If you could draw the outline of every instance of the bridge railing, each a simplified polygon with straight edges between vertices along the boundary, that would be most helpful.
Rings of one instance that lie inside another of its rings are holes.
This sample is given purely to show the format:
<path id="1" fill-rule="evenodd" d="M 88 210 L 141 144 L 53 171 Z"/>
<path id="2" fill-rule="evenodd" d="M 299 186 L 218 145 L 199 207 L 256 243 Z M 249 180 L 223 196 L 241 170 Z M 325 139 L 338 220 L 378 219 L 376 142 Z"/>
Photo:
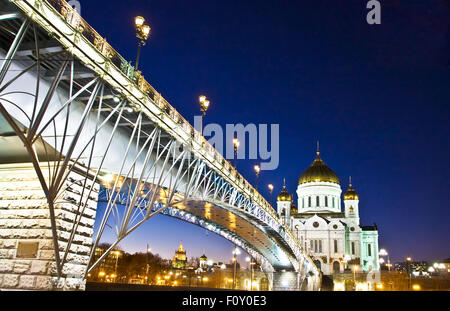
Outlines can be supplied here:
<path id="1" fill-rule="evenodd" d="M 278 231 L 286 240 L 290 240 L 290 244 L 295 240 L 294 235 L 288 226 L 284 227 L 281 221 L 271 205 L 266 200 L 213 146 L 207 142 L 207 140 L 159 93 L 145 79 L 141 72 L 136 70 L 134 66 L 124 58 L 99 34 L 64 0 L 45 0 L 64 18 L 66 22 L 85 38 L 107 59 L 133 83 L 136 85 L 141 92 L 149 97 L 160 109 L 165 114 L 174 122 L 179 125 L 188 136 L 206 151 L 205 156 L 220 164 L 221 173 L 226 176 L 254 202 L 258 204 L 277 224 Z"/>

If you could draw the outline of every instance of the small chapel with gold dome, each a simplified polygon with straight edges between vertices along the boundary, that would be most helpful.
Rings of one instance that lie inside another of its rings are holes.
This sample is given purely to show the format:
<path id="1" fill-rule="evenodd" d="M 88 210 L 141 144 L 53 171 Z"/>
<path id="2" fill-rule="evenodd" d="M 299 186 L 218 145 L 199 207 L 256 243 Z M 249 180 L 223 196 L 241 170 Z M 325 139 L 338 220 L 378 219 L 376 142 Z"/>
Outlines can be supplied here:
<path id="1" fill-rule="evenodd" d="M 361 226 L 359 215 L 359 195 L 353 187 L 350 178 L 348 188 L 343 197 L 343 209 L 341 203 L 341 197 L 342 191 L 340 181 L 336 173 L 325 164 L 321 157 L 318 149 L 313 163 L 300 175 L 296 192 L 298 200 L 295 206 L 293 197 L 289 194 L 284 183 L 283 189 L 277 197 L 277 212 L 285 224 L 291 227 L 307 254 L 311 257 L 318 268 L 326 275 L 344 272 L 356 268 L 364 271 L 379 270 L 378 253 L 378 232 L 376 224 L 369 226 Z"/>

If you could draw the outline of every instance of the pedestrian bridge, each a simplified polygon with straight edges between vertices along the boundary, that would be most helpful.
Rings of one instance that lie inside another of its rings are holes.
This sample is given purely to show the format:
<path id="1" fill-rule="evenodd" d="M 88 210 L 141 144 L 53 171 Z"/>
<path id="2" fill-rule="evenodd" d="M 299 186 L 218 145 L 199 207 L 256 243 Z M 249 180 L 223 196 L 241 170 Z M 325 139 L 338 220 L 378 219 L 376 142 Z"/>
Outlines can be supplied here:
<path id="1" fill-rule="evenodd" d="M 48 240 L 54 255 L 48 272 L 52 288 L 71 288 L 99 263 L 107 253 L 97 260 L 93 260 L 96 247 L 107 230 L 112 230 L 115 240 L 108 252 L 150 218 L 160 213 L 195 224 L 220 235 L 244 249 L 255 258 L 269 275 L 272 289 L 319 289 L 320 273 L 288 227 L 284 225 L 272 207 L 241 174 L 148 83 L 141 72 L 137 71 L 64 0 L 34 0 L 14 1 L 0 0 L 0 54 L 2 61 L 0 71 L 0 160 L 4 186 L 0 186 L 7 219 L 0 228 L 0 240 L 17 243 L 16 256 L 5 250 L 4 263 L 16 262 L 24 241 L 34 241 L 39 227 L 39 238 Z M 48 225 L 23 225 L 36 219 L 34 211 L 16 213 L 12 206 L 28 206 L 38 201 L 45 205 L 48 212 Z M 35 259 L 45 251 L 42 240 L 36 244 Z M 93 232 L 94 218 L 99 222 L 99 231 Z M 276 272 L 289 274 L 283 282 Z M 101 216 L 96 214 L 100 203 L 104 206 Z M 41 279 L 36 276 L 33 285 Z"/>

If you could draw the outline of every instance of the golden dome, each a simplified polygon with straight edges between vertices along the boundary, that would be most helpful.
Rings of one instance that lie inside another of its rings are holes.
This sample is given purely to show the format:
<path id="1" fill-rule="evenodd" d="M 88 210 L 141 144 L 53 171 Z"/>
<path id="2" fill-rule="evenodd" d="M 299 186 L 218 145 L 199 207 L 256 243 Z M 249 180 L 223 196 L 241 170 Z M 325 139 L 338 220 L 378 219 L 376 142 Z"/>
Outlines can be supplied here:
<path id="1" fill-rule="evenodd" d="M 344 200 L 359 200 L 359 198 L 358 194 L 352 187 L 351 181 L 351 177 L 350 176 L 349 188 L 344 195 Z"/>
<path id="2" fill-rule="evenodd" d="M 279 195 L 277 197 L 277 201 L 292 201 L 292 199 L 291 195 L 287 192 L 285 183 L 285 179 L 284 182 L 283 188 Z"/>
<path id="3" fill-rule="evenodd" d="M 298 213 L 298 210 L 296 205 L 294 201 L 292 201 L 291 206 L 291 214 L 295 214 Z"/>
<path id="4" fill-rule="evenodd" d="M 319 150 L 316 158 L 309 168 L 306 169 L 301 175 L 299 179 L 299 184 L 311 182 L 329 182 L 333 183 L 340 184 L 339 179 L 335 172 L 328 167 L 319 156 Z"/>

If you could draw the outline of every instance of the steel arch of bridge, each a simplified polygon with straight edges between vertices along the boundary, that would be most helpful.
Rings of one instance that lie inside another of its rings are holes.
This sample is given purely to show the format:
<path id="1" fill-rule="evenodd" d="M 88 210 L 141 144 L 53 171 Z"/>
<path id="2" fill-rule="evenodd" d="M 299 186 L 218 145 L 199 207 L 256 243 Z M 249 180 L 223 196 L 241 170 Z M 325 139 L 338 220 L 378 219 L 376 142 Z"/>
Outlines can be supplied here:
<path id="1" fill-rule="evenodd" d="M 130 66 L 118 68 L 105 42 L 98 44 L 98 36 L 91 43 L 76 26 L 80 26 L 80 18 L 73 18 L 77 14 L 64 6 L 65 1 L 12 1 L 28 16 L 23 18 L 18 14 L 9 14 L 0 17 L 0 21 L 11 21 L 10 26 L 19 23 L 0 69 L 0 112 L 24 145 L 36 172 L 48 202 L 55 250 L 64 250 L 55 254 L 56 269 L 60 277 L 81 217 L 76 217 L 66 248 L 59 245 L 54 213 L 55 206 L 63 202 L 61 194 L 76 183 L 82 186 L 82 192 L 76 205 L 81 215 L 96 190 L 89 181 L 106 183 L 105 173 L 111 173 L 114 177 L 105 189 L 108 194 L 108 201 L 91 254 L 91 259 L 109 219 L 114 219 L 116 239 L 111 248 L 153 216 L 162 212 L 178 217 L 180 212 L 175 206 L 191 198 L 213 202 L 241 211 L 267 226 L 285 242 L 292 266 L 298 271 L 306 260 L 310 263 L 310 258 L 306 256 L 289 228 L 283 226 L 271 207 L 253 187 L 211 146 L 155 91 L 143 82 L 140 76 L 129 76 Z M 128 141 L 124 150 L 114 150 L 115 161 L 111 160 L 111 148 L 117 136 L 128 132 Z M 33 74 L 37 80 L 35 86 L 27 91 L 21 90 L 21 80 Z M 58 42 L 58 46 L 46 47 L 43 38 L 50 33 L 50 40 Z M 81 173 L 82 179 L 67 183 L 72 172 Z M 56 97 L 61 97 L 61 92 L 65 93 L 66 99 L 55 104 Z M 248 246 L 244 246 L 252 255 L 257 256 L 257 252 Z M 93 51 L 93 57 L 86 57 L 87 47 Z M 41 168 L 41 162 L 47 162 L 48 172 Z M 115 170 L 104 169 L 113 161 Z M 32 46 L 27 49 L 35 52 L 25 53 L 25 45 Z M 27 106 L 22 105 L 24 98 L 28 98 Z M 166 193 L 162 201 L 160 195 L 161 191 Z M 143 88 L 153 94 L 142 93 Z"/>

